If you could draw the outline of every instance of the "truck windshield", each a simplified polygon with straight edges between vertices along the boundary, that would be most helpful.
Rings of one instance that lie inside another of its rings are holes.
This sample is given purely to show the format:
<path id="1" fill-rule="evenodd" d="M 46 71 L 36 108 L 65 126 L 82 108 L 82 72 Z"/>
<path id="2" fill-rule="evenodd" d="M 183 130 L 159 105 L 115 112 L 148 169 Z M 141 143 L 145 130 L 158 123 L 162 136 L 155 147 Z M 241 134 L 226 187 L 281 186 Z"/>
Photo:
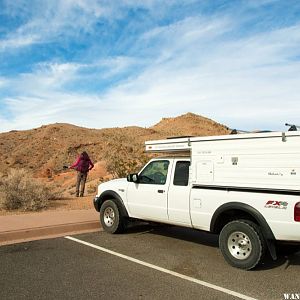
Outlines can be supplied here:
<path id="1" fill-rule="evenodd" d="M 139 178 L 139 183 L 146 184 L 157 184 L 162 185 L 166 183 L 167 177 L 168 172 L 169 162 L 168 160 L 160 160 L 158 161 L 153 161 L 146 166 L 144 170 L 140 173 Z"/>

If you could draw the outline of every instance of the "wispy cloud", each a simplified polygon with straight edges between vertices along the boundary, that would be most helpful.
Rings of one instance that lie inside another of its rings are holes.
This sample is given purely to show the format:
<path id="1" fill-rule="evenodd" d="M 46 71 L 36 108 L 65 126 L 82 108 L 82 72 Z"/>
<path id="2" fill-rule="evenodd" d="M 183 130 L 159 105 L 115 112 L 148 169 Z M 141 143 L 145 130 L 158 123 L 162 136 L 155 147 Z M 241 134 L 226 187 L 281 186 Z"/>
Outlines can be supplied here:
<path id="1" fill-rule="evenodd" d="M 21 0 L 12 5 L 10 2 L 6 2 L 5 11 L 9 12 L 12 16 L 22 16 L 20 25 L 9 31 L 0 41 L 0 50 L 4 51 L 10 48 L 14 48 L 30 46 L 36 43 L 47 43 L 56 42 L 68 36 L 77 36 L 81 31 L 88 32 L 93 31 L 93 26 L 102 13 L 101 6 L 97 4 L 97 2 L 92 0 L 88 2 L 79 0 L 73 1 L 66 0 L 64 1 L 55 0 L 51 1 L 23 1 Z"/>
<path id="2" fill-rule="evenodd" d="M 17 48 L 28 46 L 34 44 L 38 42 L 39 38 L 37 35 L 29 35 L 27 36 L 17 36 L 6 39 L 0 41 L 0 51 L 8 50 L 12 49 Z"/>
<path id="3" fill-rule="evenodd" d="M 135 9 L 139 8 L 150 9 L 154 9 L 160 1 L 153 0 L 149 1 L 130 1 L 125 0 L 116 2 L 112 1 L 82 0 L 62 0 L 40 1 L 36 0 L 32 1 L 21 0 L 16 2 L 4 1 L 2 9 L 8 14 L 12 16 L 21 16 L 21 24 L 11 31 L 7 32 L 7 36 L 0 40 L 0 50 L 5 50 L 13 48 L 29 46 L 38 42 L 54 42 L 69 36 L 78 37 L 82 33 L 92 33 L 99 24 L 97 23 L 106 22 L 112 24 L 115 19 L 122 19 L 128 12 L 131 8 Z M 177 1 L 170 1 L 169 3 L 162 6 L 168 6 Z"/>

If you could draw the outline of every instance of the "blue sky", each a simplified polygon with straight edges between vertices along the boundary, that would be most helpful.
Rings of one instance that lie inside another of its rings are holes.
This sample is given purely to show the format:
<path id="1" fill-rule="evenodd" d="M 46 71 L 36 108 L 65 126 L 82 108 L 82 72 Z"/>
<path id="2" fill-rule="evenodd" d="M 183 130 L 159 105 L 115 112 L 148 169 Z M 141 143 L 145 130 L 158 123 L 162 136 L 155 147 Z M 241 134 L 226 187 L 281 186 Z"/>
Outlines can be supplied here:
<path id="1" fill-rule="evenodd" d="M 51 123 L 62 122 L 93 128 L 120 127 L 134 125 L 147 127 L 156 124 L 162 117 L 172 117 L 191 112 L 213 119 L 230 127 L 248 130 L 261 129 L 284 130 L 284 122 L 300 124 L 300 1 L 251 0 L 247 1 L 175 0 L 162 1 L 158 0 L 42 0 L 0 0 L 0 132 L 28 129 Z"/>

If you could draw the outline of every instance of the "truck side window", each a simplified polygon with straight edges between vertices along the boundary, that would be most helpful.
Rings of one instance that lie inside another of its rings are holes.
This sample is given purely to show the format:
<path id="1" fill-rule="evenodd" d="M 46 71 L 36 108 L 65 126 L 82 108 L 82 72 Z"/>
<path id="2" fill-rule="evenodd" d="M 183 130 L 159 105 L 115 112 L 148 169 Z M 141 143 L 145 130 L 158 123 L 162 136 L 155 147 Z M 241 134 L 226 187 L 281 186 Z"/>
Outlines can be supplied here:
<path id="1" fill-rule="evenodd" d="M 154 161 L 147 165 L 145 169 L 139 174 L 139 183 L 146 184 L 157 184 L 162 185 L 166 183 L 168 171 L 169 161 L 167 160 L 160 160 L 158 161 Z"/>
<path id="2" fill-rule="evenodd" d="M 175 185 L 182 186 L 186 186 L 188 185 L 189 175 L 189 170 L 190 162 L 188 161 L 178 161 L 176 164 L 174 177 L 173 184 Z"/>

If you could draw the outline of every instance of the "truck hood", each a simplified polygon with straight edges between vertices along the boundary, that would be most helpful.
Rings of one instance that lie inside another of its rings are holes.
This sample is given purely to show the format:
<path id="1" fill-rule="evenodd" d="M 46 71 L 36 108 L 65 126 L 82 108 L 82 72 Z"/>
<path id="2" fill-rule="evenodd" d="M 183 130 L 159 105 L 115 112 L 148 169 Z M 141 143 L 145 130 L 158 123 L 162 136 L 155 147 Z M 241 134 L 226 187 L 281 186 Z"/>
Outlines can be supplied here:
<path id="1" fill-rule="evenodd" d="M 107 190 L 110 190 L 120 193 L 120 190 L 122 190 L 126 191 L 128 183 L 127 179 L 125 178 L 121 178 L 117 179 L 114 179 L 104 183 L 102 183 L 98 186 L 98 190 L 97 194 L 98 196 L 102 193 Z"/>

